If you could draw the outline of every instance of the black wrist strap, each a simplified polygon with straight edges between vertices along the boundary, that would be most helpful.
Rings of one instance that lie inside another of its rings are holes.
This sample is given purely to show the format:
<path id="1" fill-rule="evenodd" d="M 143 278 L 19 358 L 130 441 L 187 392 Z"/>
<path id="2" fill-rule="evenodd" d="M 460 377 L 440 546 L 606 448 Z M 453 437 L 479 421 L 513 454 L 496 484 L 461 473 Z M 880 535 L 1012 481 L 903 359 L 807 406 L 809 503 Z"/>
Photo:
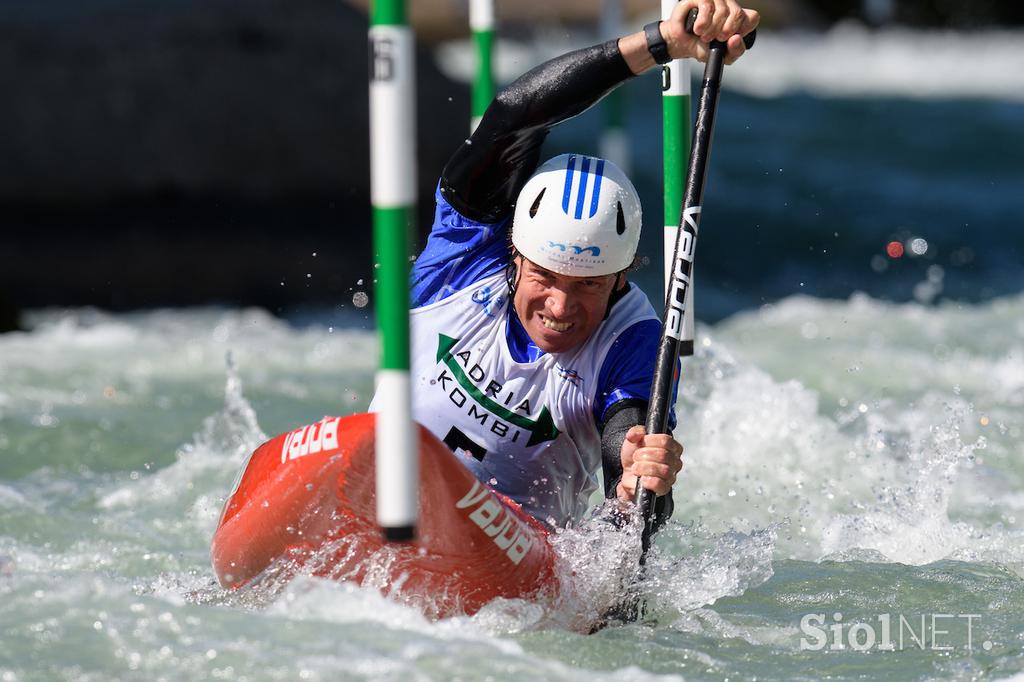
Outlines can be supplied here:
<path id="1" fill-rule="evenodd" d="M 662 65 L 671 61 L 667 45 L 660 31 L 660 25 L 661 21 L 655 21 L 648 24 L 643 27 L 648 50 L 657 64 Z"/>

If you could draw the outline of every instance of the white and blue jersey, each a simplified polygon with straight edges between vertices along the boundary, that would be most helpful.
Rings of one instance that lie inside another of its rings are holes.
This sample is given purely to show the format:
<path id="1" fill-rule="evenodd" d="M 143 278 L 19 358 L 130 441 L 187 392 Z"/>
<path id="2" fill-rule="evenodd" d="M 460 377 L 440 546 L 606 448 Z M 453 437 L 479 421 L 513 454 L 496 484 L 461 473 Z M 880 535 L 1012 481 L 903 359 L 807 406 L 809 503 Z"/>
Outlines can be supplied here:
<path id="1" fill-rule="evenodd" d="M 510 227 L 510 219 L 494 224 L 484 224 L 465 218 L 447 202 L 441 192 L 437 190 L 434 222 L 425 248 L 412 267 L 411 307 L 416 309 L 438 302 L 485 278 L 505 271 L 509 261 L 508 231 Z M 660 321 L 645 298 L 646 308 L 650 309 L 650 318 L 640 321 L 621 332 L 601 368 L 597 384 L 599 388 L 592 410 L 595 419 L 600 423 L 609 407 L 620 400 L 630 399 L 649 400 L 653 366 L 661 331 Z M 544 354 L 529 337 L 513 309 L 508 308 L 509 321 L 507 339 L 511 353 L 520 362 L 533 361 Z"/>
<path id="2" fill-rule="evenodd" d="M 464 459 L 477 478 L 521 504 L 533 516 L 553 526 L 562 526 L 584 514 L 602 464 L 599 426 L 610 406 L 627 398 L 647 402 L 661 324 L 643 293 L 633 285 L 613 306 L 603 322 L 587 342 L 565 353 L 544 353 L 530 339 L 509 302 L 505 272 L 508 261 L 508 220 L 489 225 L 468 219 L 453 208 L 438 191 L 434 225 L 426 247 L 413 266 L 411 326 L 412 335 L 411 372 L 414 417 Z"/>

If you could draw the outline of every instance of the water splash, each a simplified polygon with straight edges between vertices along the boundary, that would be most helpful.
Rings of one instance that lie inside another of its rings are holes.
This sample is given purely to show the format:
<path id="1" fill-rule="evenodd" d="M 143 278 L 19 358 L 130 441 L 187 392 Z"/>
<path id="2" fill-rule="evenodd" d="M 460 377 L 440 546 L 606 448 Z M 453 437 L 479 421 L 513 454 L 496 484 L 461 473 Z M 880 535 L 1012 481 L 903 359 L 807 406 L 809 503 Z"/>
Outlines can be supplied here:
<path id="1" fill-rule="evenodd" d="M 643 586 L 649 604 L 655 605 L 654 614 L 669 613 L 683 615 L 701 607 L 713 604 L 723 597 L 736 596 L 767 581 L 773 574 L 772 561 L 777 535 L 777 527 L 773 526 L 748 533 L 733 531 L 714 535 L 695 525 L 686 526 L 669 525 L 664 532 L 668 534 L 667 541 L 686 545 L 682 552 L 655 552 L 648 564 L 647 578 Z"/>
<path id="2" fill-rule="evenodd" d="M 625 508 L 616 500 L 607 500 L 593 510 L 581 524 L 556 531 L 550 540 L 559 559 L 558 592 L 556 598 L 546 603 L 544 617 L 538 621 L 538 627 L 558 627 L 581 632 L 588 632 L 595 626 L 602 623 L 610 610 L 618 606 L 640 575 L 639 559 L 643 521 L 636 509 Z"/>
<path id="3" fill-rule="evenodd" d="M 943 423 L 926 428 L 927 437 L 918 441 L 914 435 L 923 431 L 920 426 L 914 427 L 915 415 L 904 415 L 903 422 L 906 433 L 907 483 L 879 486 L 874 503 L 865 506 L 857 513 L 838 514 L 831 521 L 822 536 L 822 549 L 826 557 L 840 557 L 853 550 L 871 550 L 890 560 L 915 565 L 922 565 L 943 559 L 969 547 L 977 532 L 971 524 L 951 521 L 949 514 L 950 499 L 960 466 L 974 459 L 975 452 L 985 448 L 985 438 L 979 438 L 972 443 L 964 443 L 959 432 L 971 410 L 961 401 L 947 403 L 948 417 Z M 881 443 L 893 439 L 895 430 L 879 427 L 870 435 Z"/>
<path id="4" fill-rule="evenodd" d="M 267 437 L 258 424 L 255 412 L 243 395 L 243 388 L 232 354 L 228 352 L 225 359 L 226 375 L 223 409 L 205 419 L 200 430 L 190 443 L 178 449 L 174 463 L 149 476 L 137 477 L 126 484 L 118 484 L 98 500 L 98 508 L 109 511 L 145 509 L 145 515 L 154 517 L 153 522 L 159 531 L 182 532 L 182 507 L 188 522 L 186 532 L 198 532 L 207 536 L 211 534 L 228 488 L 223 482 L 240 470 L 245 460 Z"/>

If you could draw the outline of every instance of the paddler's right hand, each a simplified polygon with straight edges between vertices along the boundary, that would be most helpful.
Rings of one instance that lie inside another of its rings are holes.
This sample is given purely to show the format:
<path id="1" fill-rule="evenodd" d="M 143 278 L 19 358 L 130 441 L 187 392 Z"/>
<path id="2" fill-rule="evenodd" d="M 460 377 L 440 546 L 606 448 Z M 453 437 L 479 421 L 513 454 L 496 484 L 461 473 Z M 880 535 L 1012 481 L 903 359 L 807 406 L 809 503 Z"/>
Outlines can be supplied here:
<path id="1" fill-rule="evenodd" d="M 671 489 L 683 465 L 681 457 L 684 447 L 669 434 L 647 434 L 644 425 L 636 425 L 627 432 L 620 451 L 623 474 L 616 491 L 618 498 L 623 501 L 632 502 L 635 496 L 637 478 L 640 477 L 642 486 L 659 496 L 667 494 Z"/>

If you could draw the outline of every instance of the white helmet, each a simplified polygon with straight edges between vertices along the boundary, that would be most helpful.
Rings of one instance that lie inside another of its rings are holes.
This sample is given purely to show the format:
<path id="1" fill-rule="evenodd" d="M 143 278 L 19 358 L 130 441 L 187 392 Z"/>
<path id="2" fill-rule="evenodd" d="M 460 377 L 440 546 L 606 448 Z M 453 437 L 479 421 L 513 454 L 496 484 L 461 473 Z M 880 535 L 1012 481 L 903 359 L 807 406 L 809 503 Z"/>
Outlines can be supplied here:
<path id="1" fill-rule="evenodd" d="M 632 265 L 638 246 L 641 228 L 641 206 L 636 190 L 624 173 L 611 161 L 572 154 L 563 154 L 547 161 L 532 175 L 519 194 L 513 219 L 512 242 L 517 251 L 531 261 L 551 271 L 570 276 L 600 276 L 619 272 Z"/>

